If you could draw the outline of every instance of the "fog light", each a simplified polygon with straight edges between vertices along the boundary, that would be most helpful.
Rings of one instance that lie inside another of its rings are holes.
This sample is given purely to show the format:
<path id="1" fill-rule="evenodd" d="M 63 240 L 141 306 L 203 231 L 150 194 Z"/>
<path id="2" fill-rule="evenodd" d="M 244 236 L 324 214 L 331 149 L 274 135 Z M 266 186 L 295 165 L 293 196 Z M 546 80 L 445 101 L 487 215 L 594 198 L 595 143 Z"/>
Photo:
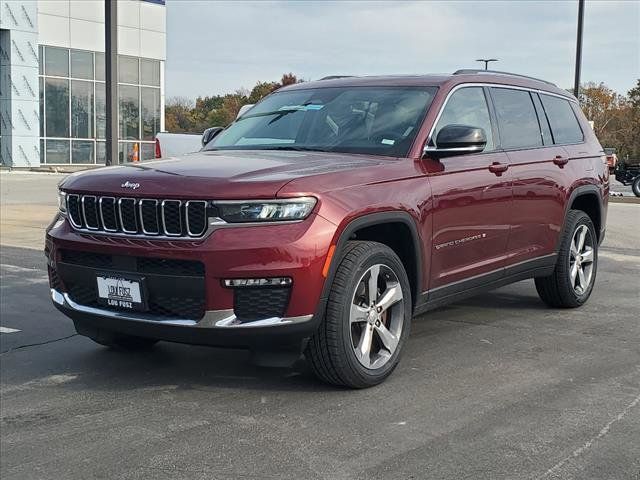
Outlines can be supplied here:
<path id="1" fill-rule="evenodd" d="M 292 284 L 292 279 L 289 277 L 271 277 L 269 278 L 259 278 L 237 279 L 224 279 L 224 286 L 234 288 L 243 287 L 272 286 L 288 286 Z"/>

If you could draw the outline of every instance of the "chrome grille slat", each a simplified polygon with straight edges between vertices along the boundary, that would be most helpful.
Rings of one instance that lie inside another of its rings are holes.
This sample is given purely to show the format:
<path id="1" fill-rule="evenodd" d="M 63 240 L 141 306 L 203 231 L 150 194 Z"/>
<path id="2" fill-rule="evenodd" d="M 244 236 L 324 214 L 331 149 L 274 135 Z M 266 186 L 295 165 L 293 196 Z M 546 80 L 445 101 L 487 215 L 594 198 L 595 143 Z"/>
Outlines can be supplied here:
<path id="1" fill-rule="evenodd" d="M 81 231 L 138 237 L 182 239 L 197 239 L 206 236 L 209 227 L 208 208 L 209 202 L 204 200 L 193 200 L 161 199 L 103 196 L 89 194 L 85 195 L 70 193 L 67 196 L 67 215 L 73 228 Z"/>

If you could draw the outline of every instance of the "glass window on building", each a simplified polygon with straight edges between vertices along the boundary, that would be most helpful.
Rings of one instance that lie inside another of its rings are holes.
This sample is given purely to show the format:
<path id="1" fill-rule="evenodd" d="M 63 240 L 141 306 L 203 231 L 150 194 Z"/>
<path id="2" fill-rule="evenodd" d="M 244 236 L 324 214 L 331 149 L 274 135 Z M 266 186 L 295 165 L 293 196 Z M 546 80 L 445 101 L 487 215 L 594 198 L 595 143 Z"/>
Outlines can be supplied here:
<path id="1" fill-rule="evenodd" d="M 38 52 L 40 59 L 40 120 L 41 156 L 47 164 L 104 164 L 106 159 L 105 141 L 106 133 L 105 53 L 44 46 L 39 46 Z M 154 158 L 155 148 L 155 136 L 160 129 L 161 115 L 160 111 L 161 91 L 160 84 L 161 62 L 157 60 L 119 56 L 119 124 L 120 156 L 115 161 L 149 160 Z"/>
<path id="2" fill-rule="evenodd" d="M 139 71 L 138 58 L 132 57 L 122 56 L 118 56 L 119 76 L 119 83 L 139 84 Z"/>
<path id="3" fill-rule="evenodd" d="M 77 164 L 91 164 L 95 163 L 94 156 L 94 141 L 74 140 L 72 142 L 72 163 Z"/>
<path id="4" fill-rule="evenodd" d="M 94 82 L 71 80 L 71 138 L 94 138 L 94 131 L 93 127 L 94 115 L 93 109 L 94 101 Z"/>
<path id="5" fill-rule="evenodd" d="M 95 87 L 95 97 L 96 119 L 96 138 L 101 139 L 106 139 L 106 88 L 104 83 L 96 82 Z"/>
<path id="6" fill-rule="evenodd" d="M 104 53 L 100 53 L 96 52 L 95 55 L 95 79 L 105 81 L 105 57 Z"/>
<path id="7" fill-rule="evenodd" d="M 39 74 L 42 75 L 44 74 L 44 48 L 41 44 L 38 48 L 38 58 L 39 70 Z"/>
<path id="8" fill-rule="evenodd" d="M 69 50 L 67 49 L 55 47 L 45 47 L 45 74 L 51 76 L 69 77 Z"/>
<path id="9" fill-rule="evenodd" d="M 142 161 L 151 160 L 155 158 L 155 143 L 142 143 L 141 146 L 141 156 L 140 160 Z"/>
<path id="10" fill-rule="evenodd" d="M 71 77 L 85 79 L 94 79 L 94 67 L 93 52 L 75 50 L 71 50 Z"/>
<path id="11" fill-rule="evenodd" d="M 142 140 L 154 140 L 156 135 L 160 129 L 160 90 L 155 88 L 149 88 L 141 87 L 141 105 L 142 127 Z"/>
<path id="12" fill-rule="evenodd" d="M 135 140 L 140 138 L 139 125 L 140 116 L 139 111 L 139 87 L 124 85 L 119 85 L 119 115 L 120 139 Z"/>
<path id="13" fill-rule="evenodd" d="M 160 62 L 156 60 L 146 59 L 140 59 L 140 83 L 143 85 L 160 86 Z"/>
<path id="14" fill-rule="evenodd" d="M 46 78 L 45 83 L 45 135 L 48 137 L 69 137 L 69 80 L 63 79 Z"/>
<path id="15" fill-rule="evenodd" d="M 46 155 L 46 162 L 54 164 L 66 164 L 70 163 L 70 140 L 62 140 L 46 139 L 45 143 Z"/>
<path id="16" fill-rule="evenodd" d="M 39 79 L 39 122 L 40 136 L 43 137 L 45 136 L 44 123 L 45 118 L 44 109 L 45 104 L 44 101 L 44 80 L 41 76 Z"/>

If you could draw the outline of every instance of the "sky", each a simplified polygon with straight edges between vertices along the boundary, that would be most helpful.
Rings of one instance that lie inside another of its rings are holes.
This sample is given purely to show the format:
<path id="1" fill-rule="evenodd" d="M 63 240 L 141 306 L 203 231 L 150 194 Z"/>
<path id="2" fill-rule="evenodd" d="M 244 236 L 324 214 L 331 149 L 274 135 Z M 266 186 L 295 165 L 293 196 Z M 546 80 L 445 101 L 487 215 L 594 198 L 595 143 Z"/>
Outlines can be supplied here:
<path id="1" fill-rule="evenodd" d="M 560 1 L 425 1 L 260 1 L 166 0 L 167 16 L 167 53 L 165 87 L 167 98 L 207 96 L 232 92 L 240 88 L 251 88 L 258 81 L 278 81 L 283 73 L 290 72 L 307 81 L 330 75 L 414 74 L 451 72 L 461 68 L 478 68 L 477 58 L 498 58 L 491 68 L 547 79 L 564 88 L 572 88 L 574 75 L 578 0 Z M 582 62 L 582 81 L 603 82 L 620 93 L 626 93 L 640 77 L 640 0 L 614 1 L 586 1 Z"/>

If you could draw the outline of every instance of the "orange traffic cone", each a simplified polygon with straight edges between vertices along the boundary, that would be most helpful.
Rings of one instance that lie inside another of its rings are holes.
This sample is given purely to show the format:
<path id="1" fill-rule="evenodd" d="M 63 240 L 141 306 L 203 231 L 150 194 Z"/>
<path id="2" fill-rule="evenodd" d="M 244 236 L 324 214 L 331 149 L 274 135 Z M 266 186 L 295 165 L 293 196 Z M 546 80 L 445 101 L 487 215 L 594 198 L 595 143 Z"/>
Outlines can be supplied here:
<path id="1" fill-rule="evenodd" d="M 139 144 L 137 143 L 136 142 L 133 146 L 132 162 L 139 162 Z"/>

